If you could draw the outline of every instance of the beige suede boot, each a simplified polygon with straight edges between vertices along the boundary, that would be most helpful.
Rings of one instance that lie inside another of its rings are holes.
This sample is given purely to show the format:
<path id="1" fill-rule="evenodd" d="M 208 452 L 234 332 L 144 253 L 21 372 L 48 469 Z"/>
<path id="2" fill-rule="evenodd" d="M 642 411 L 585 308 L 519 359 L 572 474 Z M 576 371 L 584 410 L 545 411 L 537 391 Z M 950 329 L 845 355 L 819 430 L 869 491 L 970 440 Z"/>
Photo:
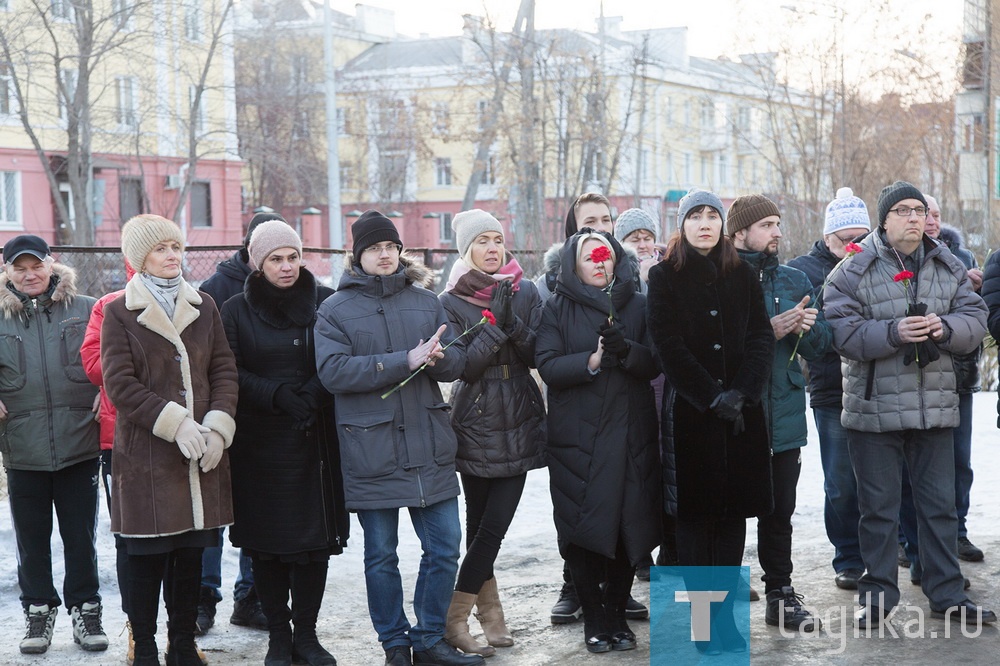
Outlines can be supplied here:
<path id="1" fill-rule="evenodd" d="M 485 657 L 495 655 L 495 649 L 488 645 L 484 646 L 478 643 L 470 634 L 468 620 L 472 607 L 476 603 L 477 595 L 454 591 L 447 614 L 444 638 L 449 644 L 467 654 L 478 654 Z"/>
<path id="2" fill-rule="evenodd" d="M 477 612 L 476 616 L 480 623 L 488 643 L 495 647 L 509 647 L 513 645 L 514 641 L 505 623 L 504 613 L 500 601 L 496 579 L 493 577 L 484 583 L 476 599 Z"/>

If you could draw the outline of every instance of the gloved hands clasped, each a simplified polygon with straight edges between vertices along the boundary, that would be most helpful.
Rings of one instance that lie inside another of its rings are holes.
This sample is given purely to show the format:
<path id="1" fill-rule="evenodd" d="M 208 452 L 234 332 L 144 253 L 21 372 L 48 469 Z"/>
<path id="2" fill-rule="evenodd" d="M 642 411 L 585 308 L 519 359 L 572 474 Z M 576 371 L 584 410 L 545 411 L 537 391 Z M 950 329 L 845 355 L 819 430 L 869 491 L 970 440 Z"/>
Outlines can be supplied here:
<path id="1" fill-rule="evenodd" d="M 745 401 L 745 397 L 738 391 L 734 389 L 729 389 L 719 394 L 715 399 L 710 406 L 716 416 L 722 420 L 733 423 L 733 434 L 738 435 L 744 431 L 744 423 L 742 411 Z"/>

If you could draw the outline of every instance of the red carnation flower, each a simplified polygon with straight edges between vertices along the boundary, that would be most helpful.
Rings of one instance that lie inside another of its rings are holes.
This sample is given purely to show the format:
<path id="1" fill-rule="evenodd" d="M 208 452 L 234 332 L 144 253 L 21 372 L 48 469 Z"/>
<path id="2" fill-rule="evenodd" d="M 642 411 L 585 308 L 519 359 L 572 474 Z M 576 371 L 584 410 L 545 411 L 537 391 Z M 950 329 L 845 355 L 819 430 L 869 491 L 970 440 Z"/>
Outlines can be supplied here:
<path id="1" fill-rule="evenodd" d="M 605 245 L 600 245 L 591 251 L 590 256 L 590 260 L 594 263 L 601 263 L 611 259 L 611 252 Z"/>
<path id="2" fill-rule="evenodd" d="M 496 326 L 496 319 L 493 313 L 488 309 L 483 309 L 482 313 L 484 320 L 491 325 Z"/>
<path id="3" fill-rule="evenodd" d="M 893 278 L 895 282 L 903 282 L 912 279 L 915 275 L 910 271 L 904 270 L 896 274 Z"/>
<path id="4" fill-rule="evenodd" d="M 863 248 L 859 244 L 851 242 L 844 247 L 848 255 L 852 255 L 863 252 Z"/>

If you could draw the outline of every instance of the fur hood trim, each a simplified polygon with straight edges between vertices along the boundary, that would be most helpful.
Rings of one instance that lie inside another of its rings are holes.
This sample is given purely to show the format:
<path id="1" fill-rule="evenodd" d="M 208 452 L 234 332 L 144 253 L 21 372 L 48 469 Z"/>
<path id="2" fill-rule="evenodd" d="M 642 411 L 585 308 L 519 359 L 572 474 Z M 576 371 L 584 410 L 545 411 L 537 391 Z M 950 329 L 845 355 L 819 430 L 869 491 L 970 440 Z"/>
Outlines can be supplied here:
<path id="1" fill-rule="evenodd" d="M 432 291 L 438 279 L 438 272 L 425 265 L 418 256 L 404 251 L 400 256 L 399 261 L 408 282 Z M 354 277 L 364 277 L 358 270 L 359 264 L 355 261 L 353 252 L 346 252 L 344 259 L 344 272 Z"/>
<path id="2" fill-rule="evenodd" d="M 943 223 L 940 227 L 940 231 L 938 239 L 950 248 L 958 248 L 964 246 L 964 239 L 961 231 L 957 228 Z"/>
<path id="3" fill-rule="evenodd" d="M 51 297 L 53 302 L 63 302 L 68 306 L 78 294 L 76 286 L 76 271 L 70 267 L 59 263 L 53 263 L 52 268 L 54 276 L 58 276 L 58 280 Z M 24 311 L 26 302 L 8 288 L 9 278 L 5 270 L 0 275 L 0 311 L 6 319 L 18 316 Z"/>
<path id="4" fill-rule="evenodd" d="M 563 243 L 555 243 L 544 253 L 543 264 L 543 269 L 544 273 L 558 273 L 560 269 L 561 263 L 560 252 L 563 246 Z"/>
<path id="5" fill-rule="evenodd" d="M 267 324 L 278 329 L 287 329 L 293 326 L 302 327 L 310 326 L 315 322 L 317 301 L 317 284 L 313 274 L 304 268 L 300 268 L 299 277 L 293 285 L 286 289 L 279 288 L 271 284 L 259 270 L 252 273 L 246 280 L 243 295 L 250 309 Z"/>

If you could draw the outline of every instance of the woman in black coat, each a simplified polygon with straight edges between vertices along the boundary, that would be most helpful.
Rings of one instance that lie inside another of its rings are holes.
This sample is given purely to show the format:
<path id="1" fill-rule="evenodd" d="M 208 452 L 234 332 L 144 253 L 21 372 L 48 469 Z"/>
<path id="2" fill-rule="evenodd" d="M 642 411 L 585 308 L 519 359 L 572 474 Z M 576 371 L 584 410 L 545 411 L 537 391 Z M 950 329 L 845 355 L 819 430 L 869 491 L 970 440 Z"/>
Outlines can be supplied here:
<path id="1" fill-rule="evenodd" d="M 222 310 L 223 324 L 239 370 L 239 398 L 235 444 L 232 449 L 232 479 L 235 522 L 230 532 L 231 541 L 251 556 L 258 595 L 271 632 L 265 664 L 277 666 L 292 663 L 293 653 L 311 665 L 337 663 L 318 642 L 315 629 L 325 586 L 330 555 L 342 552 L 348 538 L 349 522 L 344 504 L 339 451 L 334 425 L 333 400 L 318 381 L 312 330 L 318 307 L 333 291 L 318 284 L 310 272 L 301 267 L 301 241 L 295 231 L 282 220 L 262 223 L 252 235 L 248 251 L 259 269 L 247 276 L 243 293 L 227 301 Z M 294 622 L 294 639 L 289 621 Z"/>
<path id="2" fill-rule="evenodd" d="M 635 648 L 635 638 L 625 622 L 625 606 L 630 592 L 636 564 L 660 542 L 661 485 L 657 445 L 657 420 L 650 381 L 660 373 L 646 334 L 645 298 L 636 292 L 635 262 L 627 260 L 626 252 L 614 237 L 586 229 L 566 240 L 561 252 L 561 266 L 556 293 L 546 304 L 536 343 L 536 363 L 548 390 L 548 458 L 551 492 L 561 553 L 569 565 L 584 613 L 586 647 L 593 652 Z M 611 255 L 609 259 L 595 261 L 595 249 Z M 599 586 L 606 579 L 603 595 Z"/>
<path id="3" fill-rule="evenodd" d="M 664 497 L 667 511 L 677 518 L 678 559 L 682 566 L 741 566 L 747 518 L 769 514 L 772 508 L 769 437 L 761 398 L 769 377 L 774 350 L 774 336 L 764 305 L 758 277 L 739 257 L 731 242 L 722 233 L 724 218 L 722 201 L 712 192 L 693 190 L 679 202 L 679 229 L 670 240 L 664 260 L 649 271 L 647 303 L 650 333 L 666 377 L 663 420 L 663 447 Z M 747 649 L 734 631 L 720 644 L 698 643 L 702 651 Z"/>
<path id="4" fill-rule="evenodd" d="M 452 222 L 460 257 L 455 263 L 440 299 L 457 333 L 468 329 L 481 320 L 483 308 L 489 308 L 496 318 L 496 325 L 482 325 L 463 339 L 467 359 L 461 378 L 453 384 L 451 421 L 459 442 L 455 465 L 460 473 L 466 502 L 466 555 L 461 564 L 447 618 L 445 639 L 465 653 L 494 654 L 494 647 L 513 646 L 513 639 L 506 626 L 493 568 L 502 541 L 517 509 L 529 470 L 544 466 L 545 411 L 538 385 L 529 372 L 534 365 L 536 331 L 544 307 L 534 284 L 522 278 L 523 272 L 516 259 L 504 247 L 503 227 L 493 216 L 479 209 L 458 213 Z M 473 603 L 489 646 L 481 646 L 469 633 L 468 620 Z"/>

